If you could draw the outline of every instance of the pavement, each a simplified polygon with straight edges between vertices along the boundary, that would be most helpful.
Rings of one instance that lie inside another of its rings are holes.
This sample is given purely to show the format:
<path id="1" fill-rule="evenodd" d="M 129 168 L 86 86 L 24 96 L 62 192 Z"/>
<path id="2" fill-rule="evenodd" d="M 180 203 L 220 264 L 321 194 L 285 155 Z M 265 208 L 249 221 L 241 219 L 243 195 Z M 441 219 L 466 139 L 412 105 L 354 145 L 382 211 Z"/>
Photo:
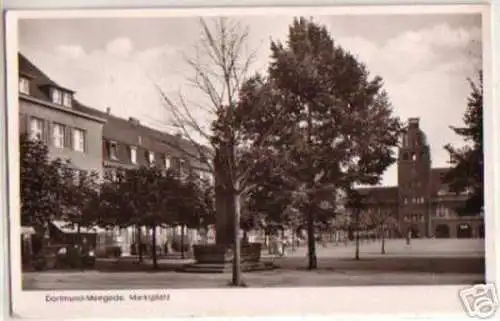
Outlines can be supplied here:
<path id="1" fill-rule="evenodd" d="M 343 286 L 398 285 L 426 285 L 469 284 L 484 282 L 484 272 L 485 268 L 483 240 L 441 240 L 424 239 L 413 240 L 409 246 L 402 240 L 389 240 L 386 244 L 386 254 L 380 254 L 381 246 L 380 242 L 362 243 L 360 249 L 360 260 L 354 260 L 354 244 L 317 246 L 318 268 L 312 271 L 307 270 L 307 250 L 303 247 L 288 252 L 286 256 L 281 257 L 264 254 L 263 259 L 272 261 L 280 268 L 270 271 L 244 273 L 244 281 L 251 287 Z M 226 273 L 212 274 L 174 272 L 176 268 L 193 260 L 163 259 L 159 261 L 160 270 L 154 272 L 150 260 L 141 265 L 127 259 L 128 264 L 112 261 L 103 261 L 97 270 L 81 271 L 51 271 L 23 273 L 23 289 L 28 290 L 79 290 L 161 288 L 211 288 L 226 287 L 231 276 Z"/>

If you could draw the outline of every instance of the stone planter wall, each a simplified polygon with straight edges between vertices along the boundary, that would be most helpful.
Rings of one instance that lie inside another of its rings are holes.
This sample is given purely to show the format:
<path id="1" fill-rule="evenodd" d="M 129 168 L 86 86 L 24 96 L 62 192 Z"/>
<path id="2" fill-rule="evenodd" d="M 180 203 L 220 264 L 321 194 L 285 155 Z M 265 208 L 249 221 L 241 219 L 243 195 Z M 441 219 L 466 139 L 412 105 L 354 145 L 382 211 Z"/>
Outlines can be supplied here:
<path id="1" fill-rule="evenodd" d="M 231 247 L 226 245 L 216 244 L 206 244 L 202 245 L 194 245 L 193 248 L 194 256 L 197 263 L 205 264 L 208 263 L 227 263 L 232 261 L 233 257 L 233 251 Z M 242 245 L 241 250 L 241 262 L 259 262 L 261 255 L 261 250 L 262 246 L 261 243 L 252 243 L 248 244 Z"/>

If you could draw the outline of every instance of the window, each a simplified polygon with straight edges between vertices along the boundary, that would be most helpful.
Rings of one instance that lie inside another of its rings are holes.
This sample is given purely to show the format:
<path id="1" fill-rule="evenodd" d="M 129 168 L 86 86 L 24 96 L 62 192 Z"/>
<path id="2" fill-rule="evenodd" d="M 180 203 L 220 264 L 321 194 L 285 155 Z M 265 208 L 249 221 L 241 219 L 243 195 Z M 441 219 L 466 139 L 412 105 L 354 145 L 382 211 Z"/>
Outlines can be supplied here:
<path id="1" fill-rule="evenodd" d="M 43 132 L 44 122 L 42 119 L 36 118 L 31 118 L 30 121 L 30 130 L 29 134 L 31 139 L 34 140 L 41 140 L 43 137 Z"/>
<path id="2" fill-rule="evenodd" d="M 408 145 L 408 134 L 405 133 L 403 136 L 403 147 L 407 147 Z"/>
<path id="3" fill-rule="evenodd" d="M 154 152 L 150 151 L 148 152 L 147 153 L 147 159 L 150 165 L 152 165 L 154 163 L 155 159 L 155 157 Z"/>
<path id="4" fill-rule="evenodd" d="M 170 169 L 171 165 L 170 159 L 166 154 L 164 157 L 164 165 L 166 169 Z"/>
<path id="5" fill-rule="evenodd" d="M 137 164 L 137 148 L 134 146 L 130 146 L 130 160 L 132 164 Z"/>
<path id="6" fill-rule="evenodd" d="M 411 156 L 412 161 L 416 161 L 416 154 L 414 153 L 412 153 Z"/>
<path id="7" fill-rule="evenodd" d="M 62 104 L 62 94 L 60 90 L 58 89 L 53 89 L 51 94 L 52 102 L 56 104 Z"/>
<path id="8" fill-rule="evenodd" d="M 52 127 L 52 141 L 54 146 L 58 148 L 64 148 L 64 135 L 65 129 L 64 125 L 54 123 Z"/>
<path id="9" fill-rule="evenodd" d="M 117 143 L 112 141 L 108 142 L 108 148 L 109 158 L 115 160 L 117 159 Z"/>
<path id="10" fill-rule="evenodd" d="M 24 77 L 20 77 L 19 82 L 19 92 L 20 92 L 24 94 L 28 95 L 30 94 L 29 81 L 28 79 Z"/>
<path id="11" fill-rule="evenodd" d="M 72 132 L 73 136 L 72 143 L 73 148 L 75 151 L 84 152 L 85 150 L 85 133 L 83 130 L 74 128 Z"/>
<path id="12" fill-rule="evenodd" d="M 72 105 L 72 97 L 71 93 L 69 93 L 65 92 L 64 94 L 63 92 L 63 97 L 62 101 L 63 105 L 67 107 L 71 107 Z"/>

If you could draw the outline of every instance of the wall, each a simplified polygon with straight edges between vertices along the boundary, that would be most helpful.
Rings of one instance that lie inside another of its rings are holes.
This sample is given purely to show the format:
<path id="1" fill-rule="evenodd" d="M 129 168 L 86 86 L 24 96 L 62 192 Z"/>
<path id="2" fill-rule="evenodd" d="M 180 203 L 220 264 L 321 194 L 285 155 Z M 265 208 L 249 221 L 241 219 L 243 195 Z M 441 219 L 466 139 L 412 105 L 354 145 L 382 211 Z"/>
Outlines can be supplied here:
<path id="1" fill-rule="evenodd" d="M 29 117 L 37 117 L 52 122 L 58 123 L 72 127 L 81 129 L 86 131 L 86 141 L 85 152 L 81 152 L 75 151 L 69 148 L 55 148 L 49 138 L 48 144 L 50 157 L 53 159 L 59 158 L 66 159 L 70 159 L 73 165 L 82 170 L 102 172 L 102 130 L 103 124 L 95 120 L 88 119 L 70 112 L 66 112 L 31 102 L 20 100 L 19 104 L 20 120 L 19 119 L 20 132 L 24 133 L 28 131 L 29 125 L 28 121 Z"/>

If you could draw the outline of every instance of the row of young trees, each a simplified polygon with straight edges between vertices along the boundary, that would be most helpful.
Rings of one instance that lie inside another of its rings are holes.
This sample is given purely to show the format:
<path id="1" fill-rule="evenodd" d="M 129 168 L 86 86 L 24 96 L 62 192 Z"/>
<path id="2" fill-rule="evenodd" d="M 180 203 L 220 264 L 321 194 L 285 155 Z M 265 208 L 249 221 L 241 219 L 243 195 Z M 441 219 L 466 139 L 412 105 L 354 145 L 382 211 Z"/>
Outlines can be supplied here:
<path id="1" fill-rule="evenodd" d="M 176 226 L 192 228 L 206 227 L 214 222 L 213 190 L 208 183 L 193 174 L 181 178 L 176 172 L 153 167 L 145 167 L 117 170 L 115 175 L 106 175 L 102 180 L 97 172 L 77 171 L 71 163 L 60 160 L 50 160 L 46 145 L 41 140 L 33 140 L 25 135 L 21 135 L 21 221 L 23 226 L 33 226 L 40 233 L 46 233 L 51 220 L 63 220 L 77 229 L 78 234 L 83 227 L 121 228 L 134 227 L 139 230 L 145 227 L 153 233 L 151 238 L 154 267 L 157 268 L 156 245 L 156 227 Z M 142 259 L 142 247 L 138 246 L 140 259 Z M 138 240 L 137 244 L 141 244 L 146 240 Z"/>

